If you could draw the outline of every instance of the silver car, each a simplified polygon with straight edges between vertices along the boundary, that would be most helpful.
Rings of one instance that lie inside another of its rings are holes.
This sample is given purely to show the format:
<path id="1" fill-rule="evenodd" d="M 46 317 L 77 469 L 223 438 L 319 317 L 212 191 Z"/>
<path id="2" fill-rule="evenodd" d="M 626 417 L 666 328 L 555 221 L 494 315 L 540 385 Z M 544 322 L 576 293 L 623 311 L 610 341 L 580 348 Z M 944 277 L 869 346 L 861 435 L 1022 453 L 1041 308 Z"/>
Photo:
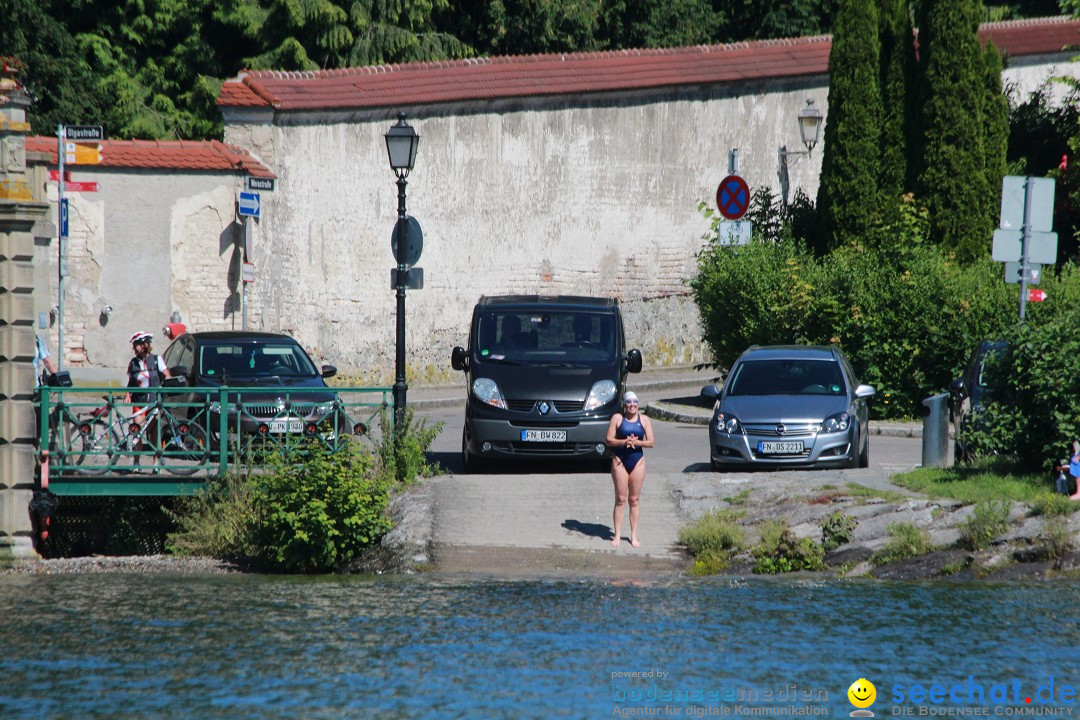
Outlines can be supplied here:
<path id="1" fill-rule="evenodd" d="M 868 444 L 868 399 L 877 393 L 874 387 L 859 383 L 846 356 L 838 348 L 822 346 L 753 346 L 744 352 L 734 364 L 722 389 L 714 385 L 705 386 L 700 394 L 715 401 L 714 412 L 709 427 L 711 465 L 717 470 L 753 466 L 844 467 L 867 467 L 869 463 Z"/>

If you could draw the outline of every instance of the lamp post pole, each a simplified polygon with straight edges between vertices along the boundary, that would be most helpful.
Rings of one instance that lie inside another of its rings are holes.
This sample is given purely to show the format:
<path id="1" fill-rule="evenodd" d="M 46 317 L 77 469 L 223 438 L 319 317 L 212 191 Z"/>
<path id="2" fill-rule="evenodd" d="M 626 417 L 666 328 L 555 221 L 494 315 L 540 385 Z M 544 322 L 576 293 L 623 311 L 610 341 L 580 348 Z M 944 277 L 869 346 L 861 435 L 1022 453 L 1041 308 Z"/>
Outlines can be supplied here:
<path id="1" fill-rule="evenodd" d="M 407 385 L 405 374 L 405 305 L 406 287 L 405 283 L 408 266 L 403 262 L 405 253 L 400 253 L 398 268 L 396 290 L 396 361 L 395 366 L 396 374 L 393 388 L 395 433 L 399 435 L 402 429 L 406 404 Z M 399 175 L 397 183 L 398 189 L 398 221 L 396 229 L 399 249 L 405 247 L 406 190 L 407 181 L 403 175 Z"/>
<path id="2" fill-rule="evenodd" d="M 394 234 L 395 254 L 397 265 L 394 284 L 396 292 L 396 345 L 395 382 L 393 386 L 395 445 L 399 443 L 404 424 L 407 388 L 405 373 L 405 298 L 408 281 L 409 263 L 415 262 L 415 258 L 411 259 L 406 251 L 406 179 L 414 164 L 420 137 L 405 120 L 405 113 L 400 113 L 396 124 L 389 129 L 384 136 L 391 168 L 397 176 L 398 198 L 398 219 Z"/>

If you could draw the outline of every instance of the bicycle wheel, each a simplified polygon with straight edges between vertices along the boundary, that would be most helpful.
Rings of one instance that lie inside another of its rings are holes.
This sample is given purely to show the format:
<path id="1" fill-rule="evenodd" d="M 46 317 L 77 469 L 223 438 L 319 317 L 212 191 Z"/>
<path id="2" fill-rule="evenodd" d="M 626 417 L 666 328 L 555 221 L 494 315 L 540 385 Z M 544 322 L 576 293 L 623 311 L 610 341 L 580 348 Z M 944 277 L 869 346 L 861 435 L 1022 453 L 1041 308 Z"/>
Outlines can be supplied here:
<path id="1" fill-rule="evenodd" d="M 116 446 L 116 442 L 111 442 L 111 427 L 101 420 L 84 421 L 70 428 L 70 443 L 68 453 L 77 474 L 98 475 L 106 472 L 111 461 L 110 450 Z"/>
<path id="2" fill-rule="evenodd" d="M 170 419 L 167 437 L 163 438 L 162 462 L 169 473 L 184 476 L 191 475 L 204 468 L 209 456 L 209 444 L 206 431 L 196 422 Z"/>

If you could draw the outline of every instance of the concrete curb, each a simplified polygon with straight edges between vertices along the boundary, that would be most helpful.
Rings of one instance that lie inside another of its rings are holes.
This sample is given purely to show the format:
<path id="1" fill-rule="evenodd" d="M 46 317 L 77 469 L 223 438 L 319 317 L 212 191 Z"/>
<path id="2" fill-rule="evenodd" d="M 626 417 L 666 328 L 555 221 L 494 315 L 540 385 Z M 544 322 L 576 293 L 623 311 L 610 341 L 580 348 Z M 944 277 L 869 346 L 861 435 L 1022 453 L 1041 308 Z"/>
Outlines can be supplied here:
<path id="1" fill-rule="evenodd" d="M 650 403 L 643 408 L 643 412 L 650 417 L 660 420 L 687 424 L 708 425 L 712 415 L 710 411 L 697 412 L 659 403 Z M 923 438 L 922 423 L 870 422 L 870 435 L 913 438 Z"/>

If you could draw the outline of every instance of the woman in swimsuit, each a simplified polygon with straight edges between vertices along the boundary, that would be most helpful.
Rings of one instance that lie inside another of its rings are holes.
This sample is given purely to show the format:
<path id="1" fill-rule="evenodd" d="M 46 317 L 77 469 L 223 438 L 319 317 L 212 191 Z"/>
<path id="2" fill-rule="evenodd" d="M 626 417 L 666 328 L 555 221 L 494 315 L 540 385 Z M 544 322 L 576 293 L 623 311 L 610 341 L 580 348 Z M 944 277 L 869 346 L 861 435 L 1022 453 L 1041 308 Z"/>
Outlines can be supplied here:
<path id="1" fill-rule="evenodd" d="M 615 504 L 613 514 L 614 536 L 611 542 L 614 547 L 619 547 L 624 506 L 629 502 L 631 531 L 630 542 L 634 548 L 640 545 L 637 535 L 640 496 L 645 476 L 645 461 L 643 449 L 654 447 L 654 438 L 650 419 L 638 413 L 639 401 L 635 393 L 628 391 L 623 396 L 624 413 L 614 413 L 608 428 L 606 440 L 607 445 L 615 450 L 611 471 L 615 492 Z"/>

